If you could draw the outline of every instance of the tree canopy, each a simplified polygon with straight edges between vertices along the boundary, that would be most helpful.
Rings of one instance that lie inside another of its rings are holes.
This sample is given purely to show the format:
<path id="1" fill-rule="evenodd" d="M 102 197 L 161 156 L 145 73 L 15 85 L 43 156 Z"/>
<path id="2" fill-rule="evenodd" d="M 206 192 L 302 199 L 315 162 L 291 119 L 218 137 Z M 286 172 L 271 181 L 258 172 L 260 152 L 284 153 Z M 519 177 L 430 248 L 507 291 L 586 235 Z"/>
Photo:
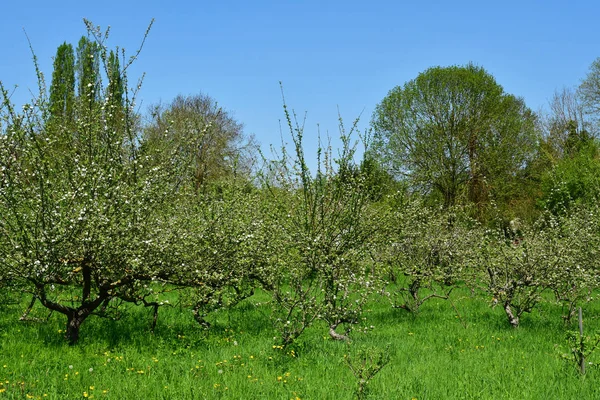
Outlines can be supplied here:
<path id="1" fill-rule="evenodd" d="M 407 179 L 412 187 L 423 192 L 440 196 L 445 206 L 451 206 L 465 193 L 470 201 L 479 204 L 484 203 L 490 195 L 504 190 L 534 153 L 536 141 L 534 114 L 521 99 L 506 93 L 490 74 L 481 67 L 470 64 L 465 66 L 438 67 L 430 68 L 402 86 L 395 87 L 377 106 L 371 122 L 375 132 L 375 152 L 386 168 L 398 178 Z"/>
<path id="2" fill-rule="evenodd" d="M 187 173 L 188 182 L 192 182 L 196 191 L 200 190 L 206 183 L 237 174 L 246 175 L 251 171 L 256 148 L 253 138 L 243 133 L 243 125 L 234 119 L 231 113 L 222 108 L 214 99 L 207 95 L 199 94 L 186 96 L 180 95 L 167 105 L 153 105 L 150 110 L 152 119 L 144 130 L 144 139 L 147 144 L 166 146 L 165 151 L 176 152 L 184 161 L 188 167 Z"/>
<path id="3" fill-rule="evenodd" d="M 599 123 L 600 107 L 600 58 L 597 58 L 590 66 L 587 76 L 582 81 L 578 89 L 578 93 L 581 99 L 585 109 L 585 112 L 592 117 L 597 124 Z"/>

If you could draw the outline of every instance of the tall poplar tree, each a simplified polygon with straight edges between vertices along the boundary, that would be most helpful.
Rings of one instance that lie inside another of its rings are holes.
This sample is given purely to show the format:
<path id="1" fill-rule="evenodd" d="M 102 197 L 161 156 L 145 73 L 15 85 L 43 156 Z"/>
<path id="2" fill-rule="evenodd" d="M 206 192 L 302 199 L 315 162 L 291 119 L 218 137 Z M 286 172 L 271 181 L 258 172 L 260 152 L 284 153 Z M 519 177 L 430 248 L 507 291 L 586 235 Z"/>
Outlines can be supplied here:
<path id="1" fill-rule="evenodd" d="M 124 99 L 124 83 L 118 55 L 119 54 L 111 50 L 106 61 L 106 70 L 108 77 L 108 85 L 107 92 L 108 96 L 106 114 L 106 120 L 111 128 L 116 129 L 125 116 Z"/>
<path id="2" fill-rule="evenodd" d="M 75 89 L 75 59 L 73 46 L 65 42 L 58 47 L 54 60 L 51 86 L 49 99 L 50 117 L 52 121 L 58 122 L 63 125 L 72 123 L 74 117 Z"/>
<path id="3" fill-rule="evenodd" d="M 80 104 L 84 110 L 88 110 L 92 109 L 94 104 L 96 104 L 99 98 L 101 82 L 100 67 L 100 46 L 95 42 L 84 36 L 78 42 L 77 53 L 77 66 L 76 66 L 78 93 Z"/>

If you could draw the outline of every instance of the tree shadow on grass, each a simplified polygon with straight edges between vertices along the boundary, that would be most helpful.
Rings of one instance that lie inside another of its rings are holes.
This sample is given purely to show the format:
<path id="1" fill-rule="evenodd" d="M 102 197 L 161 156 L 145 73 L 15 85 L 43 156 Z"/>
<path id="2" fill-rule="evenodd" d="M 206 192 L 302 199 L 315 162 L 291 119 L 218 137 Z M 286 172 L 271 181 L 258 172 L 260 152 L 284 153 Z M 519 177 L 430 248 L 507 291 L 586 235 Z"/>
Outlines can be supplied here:
<path id="1" fill-rule="evenodd" d="M 122 306 L 120 314 L 109 317 L 92 315 L 82 324 L 80 340 L 75 346 L 87 347 L 91 346 L 109 349 L 132 346 L 139 349 L 161 346 L 172 348 L 193 348 L 205 346 L 208 338 L 227 336 L 232 329 L 254 335 L 263 335 L 272 327 L 264 308 L 269 305 L 257 305 L 249 298 L 230 309 L 219 310 L 206 318 L 212 325 L 208 328 L 199 325 L 194 319 L 190 309 L 174 306 L 160 308 L 155 329 L 151 330 L 153 318 L 153 309 L 126 304 Z M 68 345 L 63 336 L 67 321 L 65 316 L 55 312 L 48 317 L 48 310 L 36 304 L 30 314 L 32 320 L 18 321 L 23 309 L 17 307 L 5 308 L 0 316 L 3 335 L 18 340 L 26 340 L 32 342 L 43 342 L 45 346 L 61 348 Z"/>

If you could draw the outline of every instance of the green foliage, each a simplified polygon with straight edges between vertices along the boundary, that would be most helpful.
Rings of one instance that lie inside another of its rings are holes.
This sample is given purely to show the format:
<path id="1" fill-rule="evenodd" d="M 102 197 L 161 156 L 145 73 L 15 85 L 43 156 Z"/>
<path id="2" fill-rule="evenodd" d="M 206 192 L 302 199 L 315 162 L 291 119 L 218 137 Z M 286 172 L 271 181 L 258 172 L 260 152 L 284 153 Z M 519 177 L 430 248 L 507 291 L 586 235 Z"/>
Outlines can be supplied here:
<path id="1" fill-rule="evenodd" d="M 75 96 L 75 58 L 72 45 L 65 43 L 58 47 L 54 61 L 52 80 L 50 88 L 49 103 L 49 109 L 52 119 L 65 125 L 70 127 L 74 118 Z"/>
<path id="2" fill-rule="evenodd" d="M 146 145 L 163 147 L 164 152 L 174 153 L 186 162 L 187 170 L 182 172 L 198 193 L 206 189 L 205 185 L 228 177 L 243 176 L 248 179 L 252 170 L 256 147 L 252 138 L 243 134 L 243 125 L 238 122 L 211 97 L 201 94 L 192 96 L 178 96 L 167 106 L 158 105 L 151 107 L 152 121 L 144 129 L 144 140 Z"/>
<path id="3" fill-rule="evenodd" d="M 88 37 L 84 36 L 79 41 L 76 51 L 77 57 L 76 67 L 77 83 L 77 93 L 80 100 L 83 104 L 83 110 L 90 110 L 101 98 L 101 85 L 100 64 L 102 61 L 100 56 L 102 44 Z"/>
<path id="4" fill-rule="evenodd" d="M 140 399 L 168 398 L 187 399 L 209 398 L 292 399 L 354 399 L 357 380 L 342 361 L 347 353 L 355 364 L 361 364 L 357 354 L 360 349 L 385 350 L 389 344 L 389 362 L 368 384 L 371 398 L 417 399 L 432 398 L 501 399 L 505 398 L 536 399 L 542 396 L 554 399 L 596 398 L 600 390 L 598 368 L 589 368 L 584 379 L 580 378 L 572 364 L 566 369 L 564 361 L 554 355 L 554 344 L 566 344 L 560 308 L 550 302 L 540 304 L 540 309 L 524 318 L 520 330 L 511 330 L 499 322 L 500 310 L 490 308 L 463 288 L 455 291 L 456 305 L 470 322 L 467 330 L 458 323 L 448 302 L 424 303 L 420 319 L 395 311 L 377 298 L 368 303 L 367 326 L 374 325 L 366 334 L 355 331 L 350 346 L 323 337 L 323 327 L 317 324 L 306 330 L 297 346 L 285 349 L 273 348 L 272 333 L 269 317 L 268 294 L 260 291 L 234 308 L 221 311 L 207 317 L 213 327 L 208 331 L 200 330 L 190 314 L 177 307 L 163 309 L 153 336 L 147 333 L 148 309 L 126 305 L 122 320 L 89 319 L 78 347 L 69 346 L 61 339 L 65 324 L 56 312 L 46 323 L 18 322 L 22 307 L 7 304 L 0 311 L 0 380 L 4 398 L 44 397 L 51 398 L 83 398 L 84 391 L 96 398 Z M 599 329 L 598 302 L 587 306 L 586 330 L 591 334 Z M 21 297 L 16 293 L 11 296 L 14 302 Z M 588 359 L 596 363 L 594 352 Z M 23 296 L 23 306 L 29 300 Z"/>
<path id="5" fill-rule="evenodd" d="M 563 214 L 576 205 L 595 205 L 600 199 L 600 159 L 596 142 L 589 141 L 581 145 L 580 149 L 571 157 L 566 157 L 560 161 L 542 176 L 541 184 L 542 196 L 539 203 L 541 207 L 557 215 Z"/>
<path id="6" fill-rule="evenodd" d="M 138 152 L 131 139 L 136 136 L 132 98 L 125 105 L 125 114 L 119 130 L 106 123 L 110 111 L 108 107 L 109 97 L 97 91 L 95 71 L 89 78 L 84 71 L 99 63 L 100 43 L 92 44 L 87 39 L 80 42 L 80 94 L 88 97 L 79 103 L 70 129 L 59 129 L 45 119 L 49 103 L 43 92 L 19 113 L 15 112 L 4 90 L 4 119 L 8 128 L 3 134 L 0 145 L 2 168 L 0 202 L 0 234 L 7 247 L 0 259 L 7 276 L 18 281 L 46 307 L 67 316 L 66 336 L 72 343 L 77 340 L 81 323 L 95 310 L 125 287 L 139 285 L 139 281 L 150 281 L 166 273 L 161 265 L 175 262 L 164 249 L 154 245 L 165 241 L 163 235 L 175 241 L 179 234 L 166 235 L 160 228 L 164 226 L 174 194 L 170 184 L 173 180 L 169 170 L 148 164 L 149 155 Z M 90 107 L 91 97 L 103 99 L 98 106 Z M 83 81 L 93 84 L 81 86 Z M 89 24 L 90 32 L 96 32 Z"/>
<path id="7" fill-rule="evenodd" d="M 521 99 L 505 93 L 492 76 L 482 68 L 470 64 L 463 67 L 456 66 L 431 68 L 420 74 L 417 78 L 391 90 L 377 107 L 373 115 L 372 124 L 376 133 L 375 150 L 387 169 L 397 177 L 406 177 L 413 188 L 427 194 L 435 194 L 442 198 L 444 206 L 449 207 L 465 196 L 470 201 L 480 206 L 488 201 L 488 195 L 501 195 L 515 175 L 532 155 L 536 141 L 534 126 L 534 116 Z"/>
<path id="8" fill-rule="evenodd" d="M 366 399 L 369 395 L 369 384 L 374 377 L 380 372 L 382 368 L 389 364 L 391 356 L 389 344 L 385 349 L 381 349 L 373 347 L 361 347 L 353 354 L 344 354 L 344 361 L 356 379 L 356 384 L 355 395 L 357 399 Z"/>
<path id="9" fill-rule="evenodd" d="M 596 366 L 598 365 L 589 361 L 589 356 L 597 349 L 600 344 L 600 334 L 597 333 L 592 336 L 584 335 L 583 315 L 581 307 L 579 309 L 579 316 L 578 320 L 579 326 L 579 331 L 575 331 L 571 330 L 566 333 L 566 339 L 568 351 L 567 353 L 562 353 L 561 357 L 570 362 L 575 364 L 580 374 L 586 375 L 586 365 Z"/>
<path id="10" fill-rule="evenodd" d="M 405 192 L 406 188 L 401 182 L 397 182 L 388 172 L 384 170 L 380 162 L 373 157 L 367 154 L 361 162 L 358 173 L 362 175 L 364 180 L 364 190 L 368 191 L 369 195 L 369 200 L 372 202 L 376 202 L 384 200 L 387 196 L 392 195 L 394 191 Z"/>
<path id="11" fill-rule="evenodd" d="M 596 334 L 592 336 L 581 336 L 579 332 L 574 330 L 569 330 L 566 335 L 566 339 L 568 352 L 561 353 L 561 356 L 570 363 L 575 365 L 581 374 L 585 374 L 585 366 L 581 367 L 587 362 L 590 365 L 596 365 L 591 362 L 587 361 L 600 344 L 600 334 Z"/>
<path id="12" fill-rule="evenodd" d="M 122 129 L 122 126 L 119 126 L 123 123 L 126 112 L 125 106 L 125 78 L 120 67 L 118 48 L 116 52 L 111 50 L 106 62 L 106 70 L 108 82 L 108 86 L 106 92 L 108 100 L 105 106 L 108 110 L 107 115 L 107 124 L 115 129 Z"/>
<path id="13" fill-rule="evenodd" d="M 284 108 L 295 151 L 291 156 L 283 146 L 280 160 L 269 163 L 263 181 L 266 189 L 271 196 L 272 207 L 278 212 L 277 227 L 281 239 L 284 268 L 274 289 L 275 308 L 273 318 L 280 331 L 283 344 L 291 344 L 316 318 L 326 321 L 329 327 L 329 334 L 336 339 L 346 339 L 352 326 L 360 321 L 363 304 L 375 286 L 373 281 L 376 277 L 368 274 L 368 248 L 374 233 L 373 218 L 368 209 L 369 192 L 365 188 L 364 177 L 354 162 L 355 144 L 351 142 L 356 123 L 347 134 L 340 119 L 341 146 L 339 156 L 334 159 L 331 149 L 317 148 L 317 170 L 314 177 L 307 165 L 303 147 L 304 127 L 300 125 L 294 115 L 295 125 L 284 101 Z M 336 332 L 336 327 L 346 325 L 346 331 L 343 335 Z"/>
<path id="14" fill-rule="evenodd" d="M 582 81 L 578 89 L 578 94 L 581 98 L 585 111 L 596 123 L 595 128 L 597 131 L 600 114 L 600 58 L 597 58 L 590 66 L 587 76 Z"/>
<path id="15" fill-rule="evenodd" d="M 458 282 L 469 280 L 474 274 L 475 245 L 478 239 L 476 223 L 465 216 L 461 210 L 444 210 L 428 208 L 419 201 L 411 201 L 403 207 L 389 209 L 385 219 L 385 225 L 381 227 L 381 246 L 378 252 L 380 260 L 386 267 L 386 273 L 393 289 L 387 292 L 393 307 L 402 309 L 416 314 L 424 302 L 432 298 L 448 299 L 453 289 Z"/>

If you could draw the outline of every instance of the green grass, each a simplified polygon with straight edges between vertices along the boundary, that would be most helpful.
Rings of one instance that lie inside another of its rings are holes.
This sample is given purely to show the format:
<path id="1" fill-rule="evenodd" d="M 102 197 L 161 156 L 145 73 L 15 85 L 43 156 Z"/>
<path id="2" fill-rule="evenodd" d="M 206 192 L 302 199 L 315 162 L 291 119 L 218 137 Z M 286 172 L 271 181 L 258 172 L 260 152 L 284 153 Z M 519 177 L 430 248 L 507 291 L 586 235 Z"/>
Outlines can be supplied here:
<path id="1" fill-rule="evenodd" d="M 219 312 L 209 317 L 213 325 L 208 331 L 199 327 L 188 310 L 173 308 L 161 310 L 156 332 L 152 334 L 147 330 L 152 318 L 148 310 L 134 308 L 122 319 L 114 321 L 92 317 L 83 325 L 80 343 L 71 347 L 62 340 L 65 319 L 56 313 L 45 323 L 17 321 L 23 306 L 11 305 L 0 307 L 0 399 L 42 398 L 73 399 L 88 397 L 98 399 L 349 399 L 354 397 L 355 378 L 343 361 L 345 355 L 365 346 L 383 349 L 390 344 L 391 361 L 370 383 L 372 398 L 414 399 L 600 399 L 600 372 L 592 367 L 584 378 L 560 357 L 556 345 L 565 347 L 565 329 L 557 305 L 543 304 L 532 314 L 524 317 L 518 330 L 510 328 L 501 309 L 492 309 L 481 299 L 471 298 L 466 291 L 454 296 L 455 304 L 467 325 L 466 330 L 448 302 L 434 300 L 424 304 L 420 313 L 416 317 L 401 310 L 392 310 L 386 301 L 373 299 L 362 330 L 352 332 L 353 341 L 350 345 L 330 340 L 324 325 L 317 324 L 306 332 L 294 346 L 283 350 L 274 347 L 276 334 L 269 321 L 268 295 L 260 293 L 229 311 Z M 590 333 L 600 328 L 599 307 L 592 303 L 585 308 L 585 329 Z M 36 309 L 37 315 L 44 315 L 44 310 Z"/>

